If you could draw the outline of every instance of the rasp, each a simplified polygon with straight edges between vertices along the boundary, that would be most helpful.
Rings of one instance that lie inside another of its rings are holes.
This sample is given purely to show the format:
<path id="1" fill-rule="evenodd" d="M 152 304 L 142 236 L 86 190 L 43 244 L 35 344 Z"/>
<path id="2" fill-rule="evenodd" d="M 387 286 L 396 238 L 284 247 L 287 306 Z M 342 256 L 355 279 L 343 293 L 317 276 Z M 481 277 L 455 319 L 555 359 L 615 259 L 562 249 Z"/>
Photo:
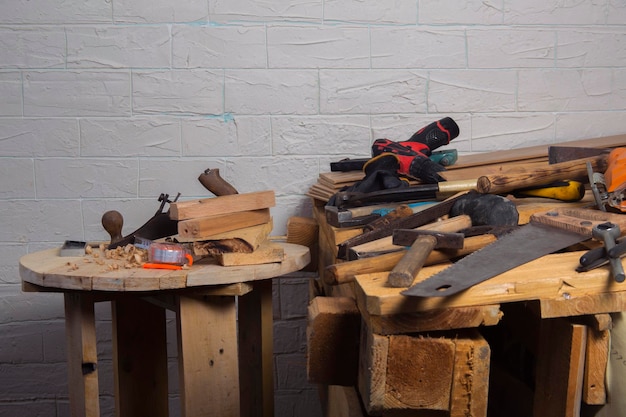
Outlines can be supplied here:
<path id="1" fill-rule="evenodd" d="M 623 229 L 626 224 L 626 216 L 592 209 L 564 208 L 541 213 L 533 214 L 529 223 L 509 233 L 487 246 L 461 259 L 447 268 L 416 284 L 402 292 L 403 296 L 434 297 L 450 296 L 507 271 L 541 257 L 585 240 L 592 238 L 592 230 L 595 225 L 606 222 L 618 224 Z"/>

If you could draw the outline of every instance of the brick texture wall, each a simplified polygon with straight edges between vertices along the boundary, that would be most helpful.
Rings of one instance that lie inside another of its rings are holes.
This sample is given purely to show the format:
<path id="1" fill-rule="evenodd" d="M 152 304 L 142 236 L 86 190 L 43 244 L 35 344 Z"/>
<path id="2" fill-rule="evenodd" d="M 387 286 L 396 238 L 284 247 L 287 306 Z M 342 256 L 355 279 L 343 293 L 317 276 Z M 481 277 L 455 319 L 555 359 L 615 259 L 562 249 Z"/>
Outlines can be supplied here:
<path id="1" fill-rule="evenodd" d="M 67 416 L 62 296 L 22 293 L 17 262 L 21 255 L 56 245 L 66 239 L 98 240 L 108 238 L 100 224 L 101 213 L 114 208 L 125 215 L 125 233 L 137 228 L 156 210 L 160 193 L 192 198 L 208 196 L 196 179 L 205 168 L 215 168 L 241 192 L 275 189 L 274 234 L 283 235 L 290 215 L 310 216 L 310 202 L 304 193 L 333 159 L 368 156 L 370 143 L 376 138 L 407 139 L 415 130 L 446 115 L 455 118 L 462 132 L 452 145 L 464 154 L 626 133 L 626 2 L 618 0 L 565 2 L 554 0 L 392 0 L 320 0 L 259 2 L 238 0 L 8 0 L 0 2 L 0 306 L 0 417 L 18 415 Z M 277 416 L 320 416 L 315 388 L 306 383 L 305 367 L 305 314 L 308 295 L 307 276 L 276 281 L 276 375 Z M 110 359 L 110 311 L 99 309 L 103 367 Z M 103 407 L 110 415 L 112 407 L 110 372 L 102 371 Z"/>

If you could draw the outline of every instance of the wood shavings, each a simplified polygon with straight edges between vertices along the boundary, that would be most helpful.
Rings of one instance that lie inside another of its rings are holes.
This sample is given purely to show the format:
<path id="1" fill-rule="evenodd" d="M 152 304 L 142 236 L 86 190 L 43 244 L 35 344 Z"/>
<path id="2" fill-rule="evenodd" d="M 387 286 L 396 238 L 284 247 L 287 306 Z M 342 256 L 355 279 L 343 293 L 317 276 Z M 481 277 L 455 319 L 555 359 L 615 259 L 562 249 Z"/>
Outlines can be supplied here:
<path id="1" fill-rule="evenodd" d="M 92 245 L 87 245 L 85 250 L 86 254 L 84 258 L 85 263 L 89 263 L 94 262 L 98 265 L 103 266 L 105 271 L 113 271 L 121 269 L 127 269 L 142 268 L 143 264 L 148 261 L 148 251 L 144 249 L 138 248 L 131 243 L 123 247 L 119 247 L 112 249 L 107 249 L 107 244 L 101 243 L 96 250 Z"/>

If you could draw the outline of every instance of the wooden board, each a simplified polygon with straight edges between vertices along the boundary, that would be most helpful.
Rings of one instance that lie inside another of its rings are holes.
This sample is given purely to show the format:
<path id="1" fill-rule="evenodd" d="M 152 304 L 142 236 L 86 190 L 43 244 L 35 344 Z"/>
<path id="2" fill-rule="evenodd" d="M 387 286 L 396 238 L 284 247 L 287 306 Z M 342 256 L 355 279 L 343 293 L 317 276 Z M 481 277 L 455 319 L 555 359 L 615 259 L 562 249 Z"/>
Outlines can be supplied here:
<path id="1" fill-rule="evenodd" d="M 364 306 L 360 306 L 362 317 L 375 334 L 385 335 L 400 334 L 468 328 L 497 325 L 503 316 L 500 305 L 491 305 L 451 308 L 440 309 L 421 312 L 386 315 L 369 315 Z"/>
<path id="2" fill-rule="evenodd" d="M 270 208 L 254 210 L 248 210 L 218 215 L 199 217 L 183 220 L 178 222 L 178 235 L 182 238 L 205 239 L 216 234 L 233 231 L 244 228 L 258 225 L 270 222 Z"/>
<path id="3" fill-rule="evenodd" d="M 622 146 L 626 146 L 626 135 L 616 135 L 604 137 L 561 142 L 552 144 L 518 148 L 508 150 L 471 154 L 473 155 L 459 155 L 457 162 L 449 168 L 453 169 L 471 166 L 498 163 L 503 163 L 509 161 L 518 161 L 548 156 L 548 148 L 553 145 L 563 146 L 584 147 L 607 148 Z"/>
<path id="4" fill-rule="evenodd" d="M 610 330 L 598 330 L 588 327 L 587 332 L 585 361 L 582 398 L 583 402 L 590 405 L 604 405 L 607 401 L 606 373 L 610 352 Z"/>
<path id="5" fill-rule="evenodd" d="M 399 293 L 404 289 L 393 288 L 386 286 L 387 276 L 385 272 L 372 274 L 356 275 L 356 295 L 363 298 L 361 302 L 370 314 L 382 315 L 421 311 L 440 308 L 483 305 L 532 300 L 562 300 L 608 293 L 626 291 L 626 285 L 615 282 L 611 277 L 608 267 L 599 268 L 588 272 L 580 273 L 574 272 L 584 251 L 571 252 L 547 255 L 506 272 L 472 287 L 452 297 L 407 297 Z M 425 267 L 419 272 L 424 279 L 445 268 L 446 264 Z"/>
<path id="6" fill-rule="evenodd" d="M 169 211 L 171 220 L 182 220 L 200 217 L 219 215 L 248 210 L 255 210 L 273 207 L 275 206 L 275 194 L 273 190 L 221 196 L 197 200 L 171 202 Z"/>

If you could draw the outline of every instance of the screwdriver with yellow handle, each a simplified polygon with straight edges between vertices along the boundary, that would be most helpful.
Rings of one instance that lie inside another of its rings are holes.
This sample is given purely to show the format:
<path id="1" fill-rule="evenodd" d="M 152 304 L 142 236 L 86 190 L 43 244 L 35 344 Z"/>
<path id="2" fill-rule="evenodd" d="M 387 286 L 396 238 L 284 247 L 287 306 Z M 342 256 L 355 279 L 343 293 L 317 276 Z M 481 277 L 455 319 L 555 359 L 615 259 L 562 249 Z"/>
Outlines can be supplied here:
<path id="1" fill-rule="evenodd" d="M 574 202 L 579 201 L 585 196 L 585 186 L 582 182 L 567 180 L 563 180 L 559 181 L 556 181 L 549 184 L 539 186 L 535 186 L 516 190 L 511 193 L 514 197 L 519 198 L 537 197 L 553 199 L 568 202 Z"/>

